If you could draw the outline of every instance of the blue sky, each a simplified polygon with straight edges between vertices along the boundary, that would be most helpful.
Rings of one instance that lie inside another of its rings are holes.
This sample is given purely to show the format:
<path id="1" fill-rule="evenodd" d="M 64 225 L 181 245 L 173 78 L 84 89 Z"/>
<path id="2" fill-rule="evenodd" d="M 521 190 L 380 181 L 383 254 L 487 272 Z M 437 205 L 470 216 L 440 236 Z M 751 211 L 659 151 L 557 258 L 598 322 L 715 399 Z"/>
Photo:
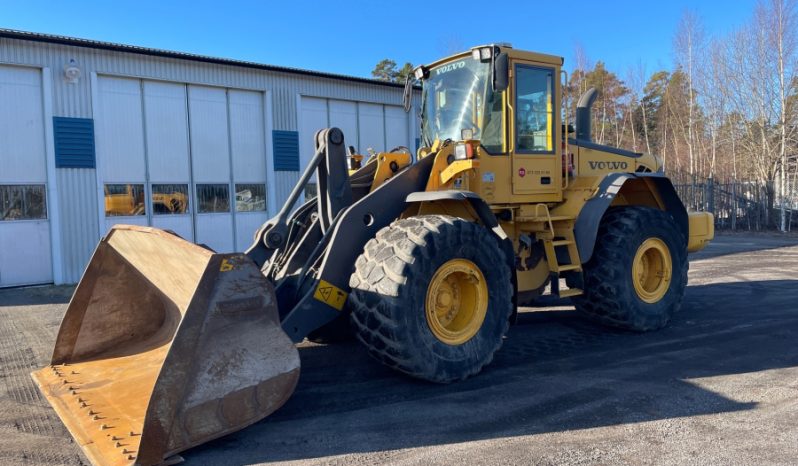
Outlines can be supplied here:
<path id="1" fill-rule="evenodd" d="M 377 2 L 346 0 L 326 2 L 292 0 L 272 1 L 123 1 L 72 1 L 0 0 L 0 27 L 70 36 L 367 77 L 375 63 L 386 56 L 398 62 L 427 63 L 454 51 L 489 42 L 511 42 L 515 47 L 564 56 L 568 66 L 579 43 L 592 61 L 602 60 L 622 76 L 630 68 L 642 63 L 648 72 L 671 65 L 672 39 L 682 13 L 689 8 L 702 18 L 707 34 L 723 34 L 747 21 L 756 5 L 754 0 L 674 0 L 651 2 L 643 0 L 567 1 L 546 1 L 530 0 Z"/>

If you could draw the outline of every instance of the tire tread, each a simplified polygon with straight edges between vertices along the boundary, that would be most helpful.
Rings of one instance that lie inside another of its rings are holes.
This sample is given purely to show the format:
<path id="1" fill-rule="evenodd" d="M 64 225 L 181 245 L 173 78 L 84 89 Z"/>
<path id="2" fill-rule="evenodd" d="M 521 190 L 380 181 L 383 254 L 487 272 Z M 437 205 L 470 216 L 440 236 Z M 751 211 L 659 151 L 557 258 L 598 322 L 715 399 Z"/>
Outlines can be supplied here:
<path id="1" fill-rule="evenodd" d="M 420 354 L 408 332 L 413 331 L 402 323 L 403 313 L 420 310 L 409 309 L 399 296 L 416 296 L 427 291 L 415 288 L 413 277 L 425 263 L 430 263 L 439 251 L 434 236 L 443 235 L 451 240 L 480 245 L 480 249 L 496 249 L 486 256 L 491 263 L 492 270 L 483 273 L 501 274 L 500 283 L 506 283 L 506 288 L 497 290 L 489 289 L 489 293 L 504 293 L 509 304 L 512 293 L 510 272 L 505 265 L 504 254 L 492 234 L 483 227 L 463 219 L 442 215 L 426 215 L 397 220 L 382 230 L 365 245 L 364 251 L 357 261 L 350 282 L 352 289 L 350 300 L 352 309 L 351 320 L 357 339 L 364 345 L 371 356 L 386 365 L 414 377 L 444 383 L 464 379 L 475 374 L 492 361 L 494 353 L 500 348 L 503 339 L 499 338 L 483 351 L 484 355 L 478 362 L 457 372 L 442 371 Z M 501 334 L 507 333 L 512 306 L 508 304 L 505 316 L 500 316 L 504 323 Z"/>

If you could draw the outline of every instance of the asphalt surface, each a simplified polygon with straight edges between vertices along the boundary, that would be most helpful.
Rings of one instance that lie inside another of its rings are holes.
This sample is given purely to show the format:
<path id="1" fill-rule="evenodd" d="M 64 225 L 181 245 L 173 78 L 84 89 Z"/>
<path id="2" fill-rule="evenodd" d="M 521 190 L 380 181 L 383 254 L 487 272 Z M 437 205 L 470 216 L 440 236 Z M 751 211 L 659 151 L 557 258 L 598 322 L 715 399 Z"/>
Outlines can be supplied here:
<path id="1" fill-rule="evenodd" d="M 690 282 L 682 309 L 668 328 L 644 335 L 606 329 L 582 319 L 566 302 L 550 302 L 548 307 L 525 308 L 492 365 L 477 376 L 462 383 L 442 386 L 412 380 L 372 362 L 356 342 L 326 346 L 303 343 L 300 348 L 303 370 L 295 395 L 274 415 L 242 431 L 185 452 L 186 465 L 227 464 L 509 464 L 798 464 L 798 241 L 797 237 L 732 235 L 719 237 L 704 251 L 691 257 Z M 68 287 L 41 287 L 0 291 L 0 464 L 84 464 L 88 463 L 30 379 L 27 373 L 47 363 L 57 329 L 72 289 Z"/>

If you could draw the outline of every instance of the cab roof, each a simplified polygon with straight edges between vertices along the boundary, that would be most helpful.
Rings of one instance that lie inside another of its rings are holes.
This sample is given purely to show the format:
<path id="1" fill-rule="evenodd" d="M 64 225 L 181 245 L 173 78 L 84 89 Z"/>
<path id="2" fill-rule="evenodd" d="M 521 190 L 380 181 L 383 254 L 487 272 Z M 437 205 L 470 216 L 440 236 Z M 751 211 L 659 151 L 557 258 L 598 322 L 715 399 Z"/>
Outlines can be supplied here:
<path id="1" fill-rule="evenodd" d="M 471 55 L 473 49 L 493 45 L 498 46 L 502 52 L 507 53 L 510 59 L 518 59 L 531 61 L 558 66 L 562 66 L 564 62 L 563 57 L 541 53 L 516 49 L 504 44 L 484 44 L 486 45 L 477 46 L 467 51 L 455 54 L 438 60 L 428 65 L 429 68 L 434 68 L 448 62 L 466 57 Z"/>

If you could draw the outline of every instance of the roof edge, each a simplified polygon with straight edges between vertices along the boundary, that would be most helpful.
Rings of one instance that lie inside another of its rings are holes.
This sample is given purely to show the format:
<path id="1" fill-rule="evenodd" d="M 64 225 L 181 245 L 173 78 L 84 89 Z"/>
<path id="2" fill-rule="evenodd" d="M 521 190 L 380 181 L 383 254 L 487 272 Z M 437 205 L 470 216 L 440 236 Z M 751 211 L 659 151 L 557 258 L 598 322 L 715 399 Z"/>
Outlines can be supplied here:
<path id="1" fill-rule="evenodd" d="M 317 77 L 390 87 L 400 89 L 404 87 L 404 83 L 396 83 L 352 76 L 295 68 L 270 65 L 253 62 L 200 55 L 190 53 L 165 50 L 86 39 L 16 30 L 0 28 L 0 38 L 4 38 L 56 44 L 129 53 L 167 58 L 186 60 L 214 64 L 241 67 L 260 70 Z"/>

